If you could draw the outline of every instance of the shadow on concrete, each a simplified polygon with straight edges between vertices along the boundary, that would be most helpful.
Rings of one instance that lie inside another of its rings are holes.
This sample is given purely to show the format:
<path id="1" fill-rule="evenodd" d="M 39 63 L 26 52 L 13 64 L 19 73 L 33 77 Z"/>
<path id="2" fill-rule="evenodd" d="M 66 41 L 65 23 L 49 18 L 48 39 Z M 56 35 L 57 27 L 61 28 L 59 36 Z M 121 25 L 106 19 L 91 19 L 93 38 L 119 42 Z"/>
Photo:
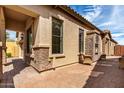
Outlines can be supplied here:
<path id="1" fill-rule="evenodd" d="M 27 64 L 21 59 L 13 59 L 11 63 L 10 61 L 8 64 L 7 63 L 5 67 L 12 65 L 13 67 L 13 69 L 10 69 L 10 70 L 3 73 L 3 77 L 2 81 L 0 85 L 1 88 L 14 88 L 15 87 L 14 82 L 13 78 L 14 80 L 14 76 L 15 76 L 21 72 L 24 68 L 28 66 L 29 65 L 25 65 Z"/>
<path id="2" fill-rule="evenodd" d="M 88 81 L 87 79 L 85 86 L 84 84 L 83 88 L 123 88 L 124 86 L 124 70 L 120 69 L 119 68 L 119 64 L 118 66 L 119 62 L 118 63 L 119 59 L 120 58 L 108 58 L 110 59 L 102 60 L 98 61 L 91 73 L 91 76 L 90 74 Z"/>

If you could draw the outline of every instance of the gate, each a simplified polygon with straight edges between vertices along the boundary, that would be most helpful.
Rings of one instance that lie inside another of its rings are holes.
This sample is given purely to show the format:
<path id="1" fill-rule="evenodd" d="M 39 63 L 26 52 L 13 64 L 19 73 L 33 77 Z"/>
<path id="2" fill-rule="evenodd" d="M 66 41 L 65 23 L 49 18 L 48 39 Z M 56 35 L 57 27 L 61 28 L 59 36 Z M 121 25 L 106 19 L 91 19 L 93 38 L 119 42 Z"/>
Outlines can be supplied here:
<path id="1" fill-rule="evenodd" d="M 115 56 L 124 56 L 124 45 L 118 45 L 116 46 L 115 47 Z"/>

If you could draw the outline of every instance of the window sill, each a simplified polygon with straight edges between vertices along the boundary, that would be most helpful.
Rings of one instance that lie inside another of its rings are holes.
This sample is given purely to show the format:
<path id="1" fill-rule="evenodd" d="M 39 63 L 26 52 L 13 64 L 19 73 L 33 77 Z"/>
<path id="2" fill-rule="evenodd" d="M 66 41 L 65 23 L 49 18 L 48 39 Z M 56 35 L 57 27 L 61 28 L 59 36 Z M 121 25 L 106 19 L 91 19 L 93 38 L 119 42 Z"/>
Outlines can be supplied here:
<path id="1" fill-rule="evenodd" d="M 79 53 L 78 56 L 81 55 L 85 55 L 84 51 L 83 53 Z"/>
<path id="2" fill-rule="evenodd" d="M 53 54 L 48 57 L 50 58 L 54 58 L 52 57 L 59 58 L 64 58 L 66 56 L 63 54 Z"/>

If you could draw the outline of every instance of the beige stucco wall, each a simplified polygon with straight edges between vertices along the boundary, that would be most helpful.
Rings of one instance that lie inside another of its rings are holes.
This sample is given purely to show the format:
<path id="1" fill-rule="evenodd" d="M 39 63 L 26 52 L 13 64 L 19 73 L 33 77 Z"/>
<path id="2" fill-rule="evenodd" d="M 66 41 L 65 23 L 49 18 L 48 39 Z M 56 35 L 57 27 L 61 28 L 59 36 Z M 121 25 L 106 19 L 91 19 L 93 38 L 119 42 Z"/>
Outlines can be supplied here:
<path id="1" fill-rule="evenodd" d="M 105 45 L 105 54 L 108 55 L 109 55 L 109 43 L 108 41 Z"/>
<path id="2" fill-rule="evenodd" d="M 50 8 L 52 7 L 42 6 L 21 6 L 23 7 L 33 11 L 39 14 L 40 15 L 38 19 L 36 19 L 34 25 L 35 23 L 34 30 L 34 46 L 41 47 L 49 47 L 49 58 L 50 56 L 52 63 L 53 61 L 53 67 L 61 66 L 64 65 L 73 63 L 78 62 L 79 46 L 78 42 L 79 38 L 79 28 L 84 29 L 86 32 L 86 28 L 85 30 L 81 25 L 83 24 L 77 22 L 77 21 L 63 13 L 55 9 Z M 58 19 L 63 20 L 63 54 L 54 54 L 54 56 L 51 52 L 52 40 L 52 16 L 58 18 Z M 84 44 L 85 46 L 85 43 Z M 85 47 L 84 48 L 85 50 Z"/>
<path id="3" fill-rule="evenodd" d="M 117 43 L 112 42 L 114 41 L 109 41 L 111 42 L 110 49 L 110 55 L 114 55 L 114 48 L 116 44 Z"/>
<path id="4" fill-rule="evenodd" d="M 106 38 L 107 40 L 105 44 L 105 53 L 106 55 L 110 55 L 110 38 L 108 34 L 103 38 Z"/>
<path id="5" fill-rule="evenodd" d="M 105 46 L 105 54 L 109 56 L 115 55 L 114 54 L 114 47 L 116 44 L 116 43 L 112 41 L 109 35 L 107 34 L 104 38 L 108 39 L 107 40 Z"/>

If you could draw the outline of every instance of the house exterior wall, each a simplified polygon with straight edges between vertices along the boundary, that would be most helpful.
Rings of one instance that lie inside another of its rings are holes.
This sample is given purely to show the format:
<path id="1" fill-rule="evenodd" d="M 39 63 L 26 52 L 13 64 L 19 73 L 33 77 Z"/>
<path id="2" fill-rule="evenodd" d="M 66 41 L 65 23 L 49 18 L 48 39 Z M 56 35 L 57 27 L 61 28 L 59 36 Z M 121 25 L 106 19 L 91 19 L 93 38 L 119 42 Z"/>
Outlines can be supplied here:
<path id="1" fill-rule="evenodd" d="M 112 33 L 109 33 L 105 34 L 102 40 L 102 45 L 103 43 L 102 47 L 103 45 L 103 54 L 106 54 L 108 56 L 113 56 L 115 51 L 115 47 L 117 44 L 117 42 L 112 39 L 111 34 Z"/>
<path id="2" fill-rule="evenodd" d="M 105 51 L 106 55 L 110 55 L 110 39 L 111 39 L 108 34 L 104 37 L 106 38 Z"/>
<path id="3" fill-rule="evenodd" d="M 91 34 L 86 37 L 86 32 L 95 29 L 92 27 L 90 27 L 94 25 L 90 25 L 89 27 L 89 23 L 86 23 L 86 24 L 78 20 L 71 15 L 66 12 L 65 11 L 55 7 L 49 6 L 36 6 L 22 5 L 18 7 L 20 7 L 26 10 L 33 12 L 40 16 L 35 17 L 31 17 L 26 21 L 23 31 L 20 32 L 24 32 L 24 46 L 23 44 L 24 50 L 24 58 L 28 65 L 29 64 L 33 66 L 33 67 L 39 71 L 41 71 L 57 67 L 62 66 L 69 64 L 75 63 L 79 61 L 79 29 L 85 30 L 84 31 L 84 52 L 83 54 L 91 55 L 94 61 L 98 60 L 102 52 L 102 42 L 101 37 L 99 31 L 94 32 L 96 33 Z M 61 54 L 52 54 L 52 17 L 54 17 L 63 21 L 63 53 Z M 31 27 L 32 32 L 33 44 L 32 53 L 27 53 L 27 30 Z M 97 35 L 99 35 L 98 52 L 98 54 L 95 53 L 96 34 Z M 106 41 L 105 42 L 103 41 L 104 46 L 103 50 L 108 56 L 107 51 L 109 50 L 108 43 L 106 46 Z M 105 39 L 106 40 L 106 38 L 109 38 L 109 36 L 106 36 Z M 12 27 L 12 26 L 13 25 L 9 26 Z"/>
<path id="4" fill-rule="evenodd" d="M 33 67 L 39 71 L 41 71 L 57 67 L 62 66 L 69 64 L 75 63 L 79 61 L 79 29 L 85 30 L 84 31 L 84 52 L 83 54 L 91 55 L 94 61 L 98 60 L 102 52 L 102 42 L 101 37 L 99 31 L 97 31 L 94 33 L 86 36 L 86 32 L 94 29 L 89 28 L 88 24 L 84 24 L 80 21 L 79 21 L 71 15 L 62 10 L 55 7 L 54 8 L 51 6 L 36 6 L 22 5 L 18 7 L 20 7 L 26 10 L 28 10 L 35 13 L 40 16 L 35 17 L 31 17 L 26 21 L 23 31 L 20 32 L 24 32 L 24 45 L 23 43 L 24 51 L 24 58 L 28 65 L 29 64 L 33 66 Z M 63 21 L 63 53 L 61 54 L 52 54 L 52 17 L 54 17 Z M 27 30 L 31 27 L 32 32 L 33 44 L 32 53 L 27 53 Z M 103 51 L 108 55 L 109 55 L 108 51 L 110 47 L 109 46 L 108 48 L 109 44 L 106 45 L 106 38 L 110 39 L 109 36 L 105 36 L 105 38 L 103 42 Z M 95 53 L 96 34 L 97 35 L 99 36 L 98 49 L 98 54 Z M 12 27 L 12 26 L 13 25 L 9 26 Z"/>
<path id="5" fill-rule="evenodd" d="M 109 42 L 108 39 L 105 45 L 105 54 L 108 55 L 109 55 Z"/>
<path id="6" fill-rule="evenodd" d="M 108 34 L 104 36 L 103 41 L 103 54 L 106 54 L 107 56 L 111 54 L 109 53 L 110 51 L 110 39 L 111 39 Z"/>
<path id="7" fill-rule="evenodd" d="M 5 32 L 5 17 L 3 9 L 4 8 L 0 6 L 0 41 L 2 49 L 0 52 L 2 53 L 2 64 L 5 64 L 6 62 L 6 40 L 5 35 L 6 37 Z"/>
<path id="8" fill-rule="evenodd" d="M 110 41 L 111 45 L 110 43 L 110 55 L 112 56 L 116 55 L 115 54 L 114 55 L 116 43 L 112 41 Z"/>
<path id="9" fill-rule="evenodd" d="M 33 34 L 34 32 L 33 39 L 33 51 L 31 55 L 29 53 L 29 55 L 25 53 L 26 57 L 29 61 L 30 58 L 28 57 L 26 56 L 29 56 L 31 57 L 31 65 L 37 69 L 39 71 L 40 71 L 44 70 L 61 66 L 78 62 L 79 48 L 79 29 L 83 29 L 84 31 L 84 39 L 86 35 L 86 31 L 88 31 L 82 26 L 83 25 L 68 15 L 64 13 L 63 12 L 58 10 L 51 7 L 45 6 L 21 6 L 23 7 L 30 10 L 35 12 L 39 14 L 40 16 L 36 19 L 34 21 Z M 63 54 L 52 54 L 52 17 L 59 18 L 57 19 L 63 20 Z M 85 48 L 85 39 L 84 40 L 84 50 Z M 26 37 L 26 33 L 25 31 L 25 35 Z M 26 51 L 26 48 L 25 49 Z"/>

